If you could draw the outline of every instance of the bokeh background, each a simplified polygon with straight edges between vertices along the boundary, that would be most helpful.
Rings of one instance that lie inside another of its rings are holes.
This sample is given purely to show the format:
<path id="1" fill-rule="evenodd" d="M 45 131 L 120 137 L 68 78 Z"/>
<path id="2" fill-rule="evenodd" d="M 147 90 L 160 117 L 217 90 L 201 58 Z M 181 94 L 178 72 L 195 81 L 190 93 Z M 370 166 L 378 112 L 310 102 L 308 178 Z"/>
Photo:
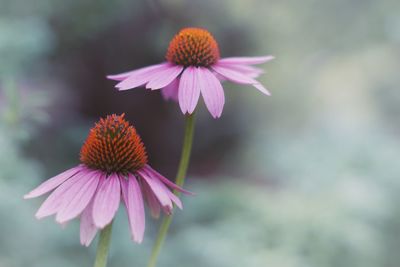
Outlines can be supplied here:
<path id="1" fill-rule="evenodd" d="M 176 171 L 183 132 L 183 118 L 177 105 L 163 100 L 159 92 L 150 93 L 142 89 L 118 92 L 113 89 L 114 82 L 105 79 L 105 75 L 162 62 L 170 39 L 181 27 L 194 26 L 208 28 L 218 40 L 222 56 L 251 56 L 273 54 L 277 59 L 264 65 L 266 72 L 260 79 L 272 92 L 272 97 L 265 97 L 253 88 L 225 83 L 226 105 L 221 119 L 213 120 L 202 104 L 198 113 L 194 150 L 186 187 L 197 193 L 197 197 L 184 197 L 185 210 L 177 212 L 168 238 L 159 260 L 159 266 L 256 267 L 272 266 L 283 267 L 400 267 L 400 74 L 400 2 L 396 0 L 369 1 L 351 0 L 220 0 L 136 0 L 97 1 L 81 0 L 0 0 L 0 267 L 91 266 L 95 255 L 96 242 L 89 248 L 80 247 L 77 221 L 63 229 L 50 218 L 38 222 L 33 215 L 43 199 L 24 201 L 21 196 L 46 179 L 78 163 L 80 147 L 94 122 L 106 114 L 125 112 L 127 117 L 137 128 L 147 146 L 151 164 L 172 180 Z M 122 208 L 115 223 L 109 266 L 145 266 L 159 223 L 148 218 L 144 244 L 138 245 L 130 241 L 126 216 Z"/>

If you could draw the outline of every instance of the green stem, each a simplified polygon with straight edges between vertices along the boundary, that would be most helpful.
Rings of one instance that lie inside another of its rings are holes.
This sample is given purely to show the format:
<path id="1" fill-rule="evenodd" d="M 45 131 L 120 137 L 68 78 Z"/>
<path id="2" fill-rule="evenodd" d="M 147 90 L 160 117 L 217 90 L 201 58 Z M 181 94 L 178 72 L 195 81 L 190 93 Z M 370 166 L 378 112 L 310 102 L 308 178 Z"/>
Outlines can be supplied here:
<path id="1" fill-rule="evenodd" d="M 112 222 L 104 228 L 101 232 L 99 241 L 97 249 L 96 257 L 94 265 L 94 267 L 105 267 L 107 264 L 107 260 L 109 249 L 110 242 L 112 230 Z"/>
<path id="2" fill-rule="evenodd" d="M 194 131 L 195 120 L 194 114 L 186 116 L 185 124 L 185 129 L 184 138 L 180 161 L 175 183 L 180 186 L 183 186 L 185 180 L 186 174 L 190 160 L 190 156 L 192 147 Z M 170 225 L 172 221 L 172 215 L 168 216 L 165 216 L 162 221 L 157 238 L 152 251 L 149 262 L 147 266 L 150 267 L 155 267 L 160 252 L 168 231 Z M 181 194 L 175 190 L 175 195 Z"/>

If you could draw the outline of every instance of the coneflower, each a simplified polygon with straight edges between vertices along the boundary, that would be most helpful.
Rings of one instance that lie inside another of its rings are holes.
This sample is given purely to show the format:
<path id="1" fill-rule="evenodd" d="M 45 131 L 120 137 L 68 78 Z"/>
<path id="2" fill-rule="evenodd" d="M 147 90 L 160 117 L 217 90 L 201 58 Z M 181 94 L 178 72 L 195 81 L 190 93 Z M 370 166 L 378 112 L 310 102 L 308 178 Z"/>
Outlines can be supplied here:
<path id="1" fill-rule="evenodd" d="M 189 194 L 190 193 L 171 182 L 148 165 L 148 159 L 145 147 L 135 129 L 124 118 L 124 114 L 120 115 L 110 115 L 96 123 L 90 132 L 81 150 L 80 157 L 81 164 L 66 171 L 48 180 L 23 197 L 32 198 L 40 196 L 54 190 L 44 202 L 36 213 L 36 217 L 40 219 L 47 216 L 55 215 L 57 223 L 64 224 L 75 218 L 80 217 L 80 240 L 82 245 L 88 246 L 91 242 L 99 229 L 103 229 L 112 222 L 122 199 L 128 216 L 132 239 L 138 243 L 142 242 L 145 228 L 144 198 L 147 203 L 154 217 L 158 217 L 162 209 L 168 215 L 173 211 L 173 203 L 180 208 L 183 208 L 180 199 L 171 192 L 170 188 Z"/>
<path id="2" fill-rule="evenodd" d="M 227 80 L 239 84 L 247 84 L 253 86 L 266 95 L 270 95 L 267 89 L 255 79 L 264 71 L 251 65 L 264 63 L 274 58 L 273 56 L 251 57 L 240 57 L 220 58 L 220 53 L 218 45 L 215 39 L 207 30 L 198 28 L 184 28 L 171 40 L 166 55 L 167 62 L 115 75 L 109 75 L 108 78 L 113 80 L 120 81 L 115 87 L 119 90 L 126 90 L 145 85 L 146 88 L 153 90 L 160 89 L 165 99 L 172 99 L 179 102 L 180 107 L 183 114 L 192 114 L 196 107 L 201 93 L 209 111 L 214 118 L 219 118 L 222 113 L 225 100 L 223 88 L 221 84 L 221 80 Z"/>

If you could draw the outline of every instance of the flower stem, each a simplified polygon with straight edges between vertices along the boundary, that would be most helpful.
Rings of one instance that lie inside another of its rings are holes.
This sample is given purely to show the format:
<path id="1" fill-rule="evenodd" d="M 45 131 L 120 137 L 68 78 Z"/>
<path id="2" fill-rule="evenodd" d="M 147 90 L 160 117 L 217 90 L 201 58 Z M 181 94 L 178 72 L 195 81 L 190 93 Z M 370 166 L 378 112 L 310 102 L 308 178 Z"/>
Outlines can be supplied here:
<path id="1" fill-rule="evenodd" d="M 107 260 L 109 249 L 110 242 L 112 231 L 112 222 L 104 228 L 101 232 L 99 241 L 97 249 L 96 257 L 94 265 L 94 267 L 105 267 L 107 264 Z"/>
<path id="2" fill-rule="evenodd" d="M 175 182 L 179 186 L 183 186 L 185 180 L 186 174 L 190 160 L 190 156 L 192 147 L 194 132 L 195 118 L 194 113 L 186 116 L 185 123 L 185 130 L 183 144 L 179 166 Z M 155 267 L 160 252 L 168 231 L 170 225 L 172 221 L 172 215 L 164 217 L 161 224 L 157 237 L 155 244 L 154 245 L 147 267 Z M 175 190 L 173 194 L 178 195 L 181 193 Z"/>

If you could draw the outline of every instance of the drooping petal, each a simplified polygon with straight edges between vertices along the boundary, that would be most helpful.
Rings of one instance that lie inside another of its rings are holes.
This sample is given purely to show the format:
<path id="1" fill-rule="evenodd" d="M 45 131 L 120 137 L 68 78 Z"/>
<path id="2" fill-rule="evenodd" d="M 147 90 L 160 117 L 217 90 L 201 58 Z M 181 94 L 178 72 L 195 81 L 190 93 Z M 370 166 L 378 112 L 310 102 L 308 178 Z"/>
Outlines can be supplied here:
<path id="1" fill-rule="evenodd" d="M 135 176 L 130 175 L 127 180 L 123 177 L 120 177 L 122 192 L 130 226 L 131 234 L 133 240 L 138 243 L 142 243 L 145 229 L 145 219 L 144 206 L 143 199 L 139 184 Z"/>
<path id="2" fill-rule="evenodd" d="M 274 56 L 268 55 L 269 56 L 253 57 L 230 57 L 221 59 L 217 62 L 223 63 L 242 64 L 250 64 L 248 65 L 257 64 L 261 64 L 271 60 L 274 59 Z"/>
<path id="3" fill-rule="evenodd" d="M 252 78 L 256 78 L 257 77 L 265 71 L 259 68 L 247 65 L 234 64 L 228 63 L 219 63 L 216 65 L 218 65 L 234 70 L 239 72 L 243 74 Z"/>
<path id="4" fill-rule="evenodd" d="M 78 216 L 86 207 L 92 199 L 93 196 L 97 189 L 98 184 L 101 178 L 104 175 L 99 172 L 94 171 L 86 176 L 86 179 L 83 179 L 70 187 L 64 194 L 64 198 L 60 208 L 59 209 L 56 216 L 56 221 L 59 223 L 63 223 L 72 219 Z"/>
<path id="5" fill-rule="evenodd" d="M 112 221 L 118 209 L 120 202 L 121 189 L 118 174 L 111 174 L 108 178 L 104 179 L 100 185 L 94 197 L 93 210 L 93 219 L 96 226 L 97 227 L 102 229 Z"/>
<path id="6" fill-rule="evenodd" d="M 147 183 L 142 183 L 143 195 L 144 195 L 148 205 L 150 209 L 151 215 L 154 218 L 159 218 L 161 209 L 160 205 L 157 199 L 154 195 L 154 194 L 149 187 Z"/>
<path id="7" fill-rule="evenodd" d="M 78 172 L 82 170 L 82 166 L 77 166 L 75 167 L 65 171 L 62 173 L 46 181 L 30 192 L 24 196 L 25 199 L 37 197 L 46 193 L 54 189 L 67 180 L 78 173 Z"/>
<path id="8" fill-rule="evenodd" d="M 211 71 L 205 68 L 198 68 L 197 72 L 199 79 L 198 77 L 201 92 L 206 105 L 209 111 L 214 118 L 218 118 L 222 115 L 223 108 L 225 101 L 224 92 L 221 83 Z"/>
<path id="9" fill-rule="evenodd" d="M 241 84 L 256 84 L 259 82 L 254 79 L 240 72 L 224 66 L 225 65 L 217 65 L 219 64 L 212 66 L 212 69 L 229 80 Z"/>
<path id="10" fill-rule="evenodd" d="M 197 67 L 187 67 L 184 71 L 181 76 L 178 93 L 179 103 L 181 110 L 185 115 L 187 113 L 192 114 L 198 102 L 200 94 L 200 89 L 196 80 L 196 73 Z"/>
<path id="11" fill-rule="evenodd" d="M 175 78 L 170 84 L 163 88 L 161 90 L 162 95 L 165 100 L 172 100 L 178 102 L 178 91 L 180 78 Z"/>
<path id="12" fill-rule="evenodd" d="M 182 72 L 183 68 L 183 66 L 174 65 L 170 65 L 170 67 L 166 69 L 161 71 L 155 76 L 146 84 L 146 88 L 149 88 L 153 90 L 159 89 L 164 87 L 168 85 Z"/>
<path id="13" fill-rule="evenodd" d="M 161 187 L 157 179 L 149 175 L 145 170 L 142 169 L 137 171 L 138 173 L 149 186 L 151 190 L 154 194 L 163 208 L 164 212 L 168 214 L 172 214 L 173 205 L 169 195 L 168 194 L 165 189 L 165 188 Z"/>
<path id="14" fill-rule="evenodd" d="M 159 174 L 154 174 L 145 169 L 141 169 L 144 171 L 148 174 L 148 176 L 153 178 L 153 181 L 159 185 L 159 187 L 163 189 L 166 194 L 167 194 L 171 201 L 175 203 L 181 210 L 183 207 L 181 200 L 174 194 L 171 191 L 159 178 L 158 180 Z"/>
<path id="15" fill-rule="evenodd" d="M 65 197 L 65 193 L 74 185 L 77 183 L 85 180 L 88 174 L 89 170 L 82 170 L 81 172 L 74 176 L 70 179 L 61 184 L 55 191 L 51 193 L 48 197 L 43 203 L 35 215 L 37 219 L 40 219 L 57 213 L 62 204 Z"/>
<path id="16" fill-rule="evenodd" d="M 143 168 L 146 172 L 150 173 L 150 174 L 158 179 L 171 188 L 188 195 L 193 195 L 195 194 L 191 192 L 186 190 L 172 182 L 161 174 L 152 168 L 150 165 L 146 164 Z"/>
<path id="17" fill-rule="evenodd" d="M 175 204 L 179 209 L 183 209 L 183 205 L 180 199 L 167 188 L 161 181 L 157 180 L 157 181 L 160 185 L 160 186 L 164 188 L 165 191 L 173 203 L 175 203 Z"/>
<path id="18" fill-rule="evenodd" d="M 222 65 L 215 65 L 211 68 L 215 71 L 229 80 L 240 84 L 250 84 L 252 85 L 262 92 L 267 95 L 271 95 L 270 94 L 267 89 L 262 86 L 258 81 L 235 70 L 226 67 Z"/>
<path id="19" fill-rule="evenodd" d="M 162 64 L 161 64 L 142 69 L 141 69 L 136 72 L 131 73 L 130 76 L 125 79 L 116 85 L 115 87 L 119 89 L 120 90 L 126 90 L 141 86 L 147 83 L 154 77 L 155 77 L 164 70 L 168 69 L 171 65 L 168 63 L 164 63 Z"/>
<path id="20" fill-rule="evenodd" d="M 98 229 L 97 228 L 94 223 L 92 214 L 93 212 L 93 201 L 91 201 L 81 214 L 80 223 L 80 240 L 81 244 L 87 247 L 88 247 L 96 235 Z"/>
<path id="21" fill-rule="evenodd" d="M 256 84 L 253 84 L 254 87 L 263 93 L 269 96 L 272 94 L 260 83 Z"/>

